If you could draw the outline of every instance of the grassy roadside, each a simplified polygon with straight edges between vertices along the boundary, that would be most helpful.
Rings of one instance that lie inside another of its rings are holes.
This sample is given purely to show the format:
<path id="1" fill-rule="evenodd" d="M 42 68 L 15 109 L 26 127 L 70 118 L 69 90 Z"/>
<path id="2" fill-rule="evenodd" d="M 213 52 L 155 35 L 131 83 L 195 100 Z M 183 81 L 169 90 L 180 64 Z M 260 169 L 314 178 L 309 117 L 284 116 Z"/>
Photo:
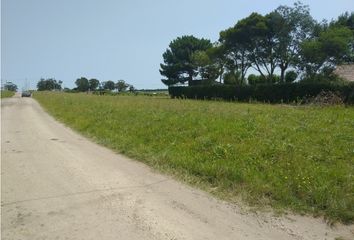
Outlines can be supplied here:
<path id="1" fill-rule="evenodd" d="M 6 98 L 14 96 L 15 92 L 11 91 L 3 90 L 1 90 L 1 98 Z"/>
<path id="2" fill-rule="evenodd" d="M 222 102 L 179 100 L 160 98 L 125 96 L 97 96 L 82 94 L 72 94 L 36 92 L 34 96 L 47 111 L 69 126 L 93 138 L 98 142 L 129 156 L 144 162 L 153 167 L 174 175 L 186 181 L 211 190 L 219 196 L 231 199 L 241 196 L 250 204 L 264 205 L 323 215 L 334 221 L 338 220 L 348 223 L 354 221 L 354 107 L 329 107 L 325 108 L 254 104 L 243 104 Z"/>

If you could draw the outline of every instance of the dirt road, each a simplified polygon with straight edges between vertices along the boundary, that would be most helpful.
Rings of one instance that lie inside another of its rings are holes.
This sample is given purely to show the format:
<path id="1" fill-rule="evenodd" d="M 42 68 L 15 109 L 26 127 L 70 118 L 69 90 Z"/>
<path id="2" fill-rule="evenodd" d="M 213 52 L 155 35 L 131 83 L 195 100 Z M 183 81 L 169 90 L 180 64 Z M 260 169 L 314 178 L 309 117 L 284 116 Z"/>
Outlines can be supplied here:
<path id="1" fill-rule="evenodd" d="M 1 160 L 2 190 L 2 239 L 116 239 L 128 240 L 135 239 L 210 239 L 214 240 L 231 239 L 273 239 L 334 239 L 339 236 L 345 239 L 353 239 L 353 226 L 337 226 L 331 229 L 320 219 L 296 216 L 276 217 L 268 213 L 251 213 L 239 207 L 217 200 L 203 192 L 184 185 L 170 178 L 155 172 L 142 164 L 115 153 L 88 140 L 57 122 L 45 113 L 34 99 L 15 97 L 3 101 L 1 106 L 2 110 Z"/>

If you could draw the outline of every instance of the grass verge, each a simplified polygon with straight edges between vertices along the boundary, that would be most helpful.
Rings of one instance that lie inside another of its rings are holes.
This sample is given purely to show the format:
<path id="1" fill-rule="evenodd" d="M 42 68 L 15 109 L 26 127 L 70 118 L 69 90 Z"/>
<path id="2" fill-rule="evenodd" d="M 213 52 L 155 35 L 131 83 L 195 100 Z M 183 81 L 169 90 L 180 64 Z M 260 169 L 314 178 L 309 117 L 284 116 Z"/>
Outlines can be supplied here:
<path id="1" fill-rule="evenodd" d="M 250 204 L 293 210 L 297 212 L 323 215 L 332 221 L 354 222 L 354 107 L 295 107 L 283 105 L 248 104 L 206 101 L 185 100 L 132 96 L 97 96 L 91 95 L 36 92 L 33 97 L 52 115 L 69 126 L 105 145 L 124 154 L 144 162 L 153 167 L 169 173 L 189 182 L 211 190 L 220 197 L 231 199 L 240 196 Z"/>
<path id="2" fill-rule="evenodd" d="M 4 90 L 1 90 L 1 98 L 5 98 L 12 97 L 15 93 L 16 92 Z"/>

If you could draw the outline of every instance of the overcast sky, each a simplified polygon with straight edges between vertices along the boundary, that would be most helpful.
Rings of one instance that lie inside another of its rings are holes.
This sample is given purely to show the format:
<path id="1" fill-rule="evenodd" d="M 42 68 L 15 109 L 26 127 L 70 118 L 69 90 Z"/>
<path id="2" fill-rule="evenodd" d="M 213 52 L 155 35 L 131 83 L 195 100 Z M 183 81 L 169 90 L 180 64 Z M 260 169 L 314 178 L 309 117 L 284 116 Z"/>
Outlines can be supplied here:
<path id="1" fill-rule="evenodd" d="M 75 79 L 83 76 L 89 78 L 96 78 L 101 81 L 122 79 L 138 88 L 164 88 L 159 71 L 159 65 L 162 61 L 162 55 L 171 40 L 183 35 L 193 35 L 216 41 L 220 31 L 232 26 L 240 19 L 246 17 L 252 12 L 267 13 L 281 5 L 292 5 L 294 1 L 285 0 L 145 0 L 1 0 L 1 81 L 12 81 L 22 88 L 26 78 L 33 89 L 41 77 L 47 78 L 52 77 L 63 81 L 65 87 L 73 88 Z M 346 11 L 354 11 L 354 0 L 306 0 L 302 1 L 310 6 L 313 17 L 318 20 L 335 18 Z"/>

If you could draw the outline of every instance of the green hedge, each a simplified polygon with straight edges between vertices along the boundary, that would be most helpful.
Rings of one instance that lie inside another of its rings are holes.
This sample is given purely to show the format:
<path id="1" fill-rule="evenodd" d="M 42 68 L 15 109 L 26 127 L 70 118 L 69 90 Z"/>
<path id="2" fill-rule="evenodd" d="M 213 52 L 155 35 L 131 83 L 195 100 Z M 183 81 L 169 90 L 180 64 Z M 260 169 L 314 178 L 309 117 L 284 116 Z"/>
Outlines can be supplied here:
<path id="1" fill-rule="evenodd" d="M 234 86 L 230 85 L 213 85 L 207 86 L 203 85 L 186 87 L 179 86 L 173 87 L 169 87 L 169 93 L 172 98 L 206 99 L 219 99 L 241 101 L 247 101 L 254 100 L 262 102 L 277 103 L 286 103 L 297 102 L 307 98 L 314 97 L 323 91 L 329 91 L 338 93 L 342 98 L 345 103 L 354 104 L 354 84 L 352 83 L 343 85 L 326 83 L 285 83 L 283 84 L 264 84 L 251 86 L 251 85 Z"/>

